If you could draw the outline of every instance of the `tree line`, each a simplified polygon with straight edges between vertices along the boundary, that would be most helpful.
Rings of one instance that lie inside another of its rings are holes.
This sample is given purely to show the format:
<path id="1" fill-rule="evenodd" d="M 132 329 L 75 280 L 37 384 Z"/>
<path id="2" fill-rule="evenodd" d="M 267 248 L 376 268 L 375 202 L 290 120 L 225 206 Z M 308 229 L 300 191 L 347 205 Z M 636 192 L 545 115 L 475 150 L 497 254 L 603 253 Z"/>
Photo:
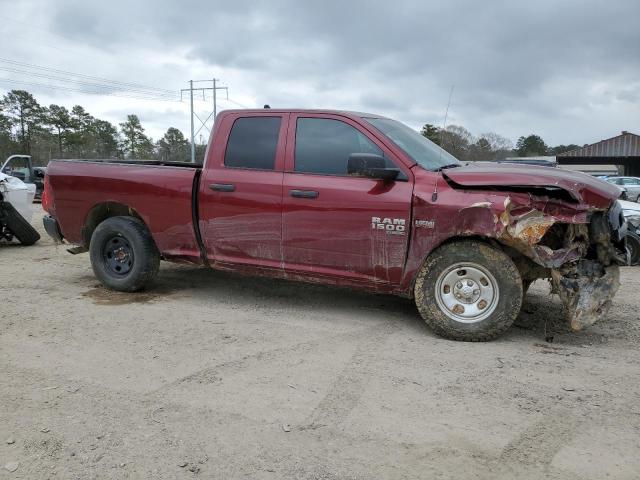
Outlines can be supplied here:
<path id="1" fill-rule="evenodd" d="M 188 161 L 190 157 L 190 143 L 179 129 L 170 127 L 161 139 L 155 142 L 147 135 L 137 115 L 133 114 L 127 115 L 126 120 L 116 126 L 107 121 L 94 117 L 78 104 L 69 110 L 64 106 L 52 104 L 47 107 L 39 104 L 32 94 L 23 90 L 12 90 L 3 96 L 0 102 L 0 163 L 10 154 L 26 154 L 32 156 L 36 165 L 46 165 L 51 158 L 85 158 L 90 159 L 105 158 L 126 159 L 124 158 L 155 159 L 167 161 Z M 202 160 L 206 146 L 196 144 L 196 159 Z"/>
<path id="2" fill-rule="evenodd" d="M 499 160 L 508 157 L 552 156 L 581 147 L 575 144 L 548 146 L 540 136 L 533 134 L 519 137 L 515 145 L 507 138 L 493 132 L 482 134 L 476 137 L 463 126 L 451 125 L 443 129 L 431 124 L 425 124 L 421 130 L 421 134 L 437 144 L 460 160 L 469 161 L 486 161 Z"/>
<path id="3" fill-rule="evenodd" d="M 23 90 L 11 90 L 0 99 L 0 161 L 12 154 L 27 154 L 33 156 L 35 164 L 44 165 L 52 158 L 117 158 L 156 159 L 166 161 L 188 161 L 190 157 L 190 143 L 179 129 L 170 127 L 160 140 L 154 142 L 146 133 L 137 115 L 131 114 L 117 126 L 93 116 L 80 105 L 75 105 L 69 110 L 63 106 L 52 104 L 47 107 L 39 104 L 32 94 Z M 425 124 L 421 130 L 422 134 L 461 160 L 491 161 L 513 156 L 530 156 L 554 155 L 580 147 L 576 144 L 548 146 L 540 136 L 533 134 L 520 137 L 514 146 L 510 140 L 496 133 L 487 133 L 475 136 L 462 126 L 452 125 L 442 129 L 432 124 Z M 196 160 L 201 162 L 207 145 L 196 143 Z"/>

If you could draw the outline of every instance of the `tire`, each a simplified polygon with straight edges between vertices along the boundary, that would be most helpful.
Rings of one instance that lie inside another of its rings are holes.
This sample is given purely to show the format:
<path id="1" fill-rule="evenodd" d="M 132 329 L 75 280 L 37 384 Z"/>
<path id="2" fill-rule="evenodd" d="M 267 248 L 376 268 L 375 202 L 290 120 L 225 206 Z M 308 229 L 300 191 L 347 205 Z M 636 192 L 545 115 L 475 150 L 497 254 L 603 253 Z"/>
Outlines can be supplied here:
<path id="1" fill-rule="evenodd" d="M 34 244 L 41 238 L 39 233 L 30 225 L 10 203 L 3 201 L 0 204 L 0 217 L 2 222 L 13 235 L 16 238 L 25 246 L 29 246 Z"/>
<path id="2" fill-rule="evenodd" d="M 640 237 L 635 233 L 628 231 L 626 235 L 626 241 L 627 249 L 629 253 L 629 265 L 637 265 L 640 261 Z"/>
<path id="3" fill-rule="evenodd" d="M 511 326 L 519 314 L 523 297 L 523 282 L 517 268 L 511 259 L 502 251 L 479 241 L 463 240 L 446 244 L 431 253 L 418 272 L 414 289 L 416 305 L 422 317 L 437 335 L 450 339 L 464 341 L 487 341 L 497 338 Z"/>
<path id="4" fill-rule="evenodd" d="M 160 255 L 153 239 L 145 225 L 139 220 L 133 217 L 123 216 L 115 216 L 107 219 L 98 225 L 92 235 L 89 248 L 92 267 L 95 275 L 104 286 L 117 291 L 130 292 L 138 291 L 144 288 L 155 278 L 159 269 Z"/>

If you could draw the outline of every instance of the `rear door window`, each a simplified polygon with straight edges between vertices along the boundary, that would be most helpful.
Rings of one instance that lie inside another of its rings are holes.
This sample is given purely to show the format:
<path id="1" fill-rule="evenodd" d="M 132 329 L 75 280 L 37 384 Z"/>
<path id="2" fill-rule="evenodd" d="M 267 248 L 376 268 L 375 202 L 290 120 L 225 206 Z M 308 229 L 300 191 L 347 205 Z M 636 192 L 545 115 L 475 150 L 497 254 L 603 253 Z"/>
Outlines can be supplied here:
<path id="1" fill-rule="evenodd" d="M 235 120 L 229 138 L 225 154 L 224 163 L 226 167 L 266 170 L 274 170 L 278 140 L 281 124 L 281 117 L 255 116 L 257 117 L 242 117 Z"/>

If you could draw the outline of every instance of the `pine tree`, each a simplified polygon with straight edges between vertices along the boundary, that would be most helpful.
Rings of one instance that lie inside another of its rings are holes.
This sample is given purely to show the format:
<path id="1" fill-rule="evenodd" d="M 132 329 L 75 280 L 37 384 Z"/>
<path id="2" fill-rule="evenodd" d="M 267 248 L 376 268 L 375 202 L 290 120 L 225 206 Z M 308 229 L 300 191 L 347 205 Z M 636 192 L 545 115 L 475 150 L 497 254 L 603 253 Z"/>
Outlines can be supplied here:
<path id="1" fill-rule="evenodd" d="M 66 141 L 66 137 L 73 127 L 73 123 L 69 112 L 65 107 L 53 104 L 49 106 L 47 113 L 47 124 L 54 129 L 57 136 L 58 146 L 59 157 L 64 158 L 64 145 Z"/>
<path id="2" fill-rule="evenodd" d="M 127 115 L 127 121 L 119 124 L 122 136 L 122 149 L 126 155 L 130 158 L 149 156 L 153 156 L 153 144 L 150 138 L 144 134 L 144 130 L 137 115 L 133 114 Z"/>
<path id="3" fill-rule="evenodd" d="M 5 95 L 1 103 L 4 111 L 11 121 L 18 129 L 17 137 L 22 149 L 22 153 L 27 154 L 31 154 L 32 139 L 34 134 L 39 128 L 42 125 L 45 111 L 38 103 L 31 93 L 22 90 L 13 90 Z"/>

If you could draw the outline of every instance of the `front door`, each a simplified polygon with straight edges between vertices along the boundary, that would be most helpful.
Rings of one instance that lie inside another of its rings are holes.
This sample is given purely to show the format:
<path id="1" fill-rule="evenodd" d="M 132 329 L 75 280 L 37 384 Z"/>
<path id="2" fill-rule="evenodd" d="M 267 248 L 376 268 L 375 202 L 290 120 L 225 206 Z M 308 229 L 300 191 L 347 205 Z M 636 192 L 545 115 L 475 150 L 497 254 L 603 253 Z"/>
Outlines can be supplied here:
<path id="1" fill-rule="evenodd" d="M 218 128 L 216 140 L 212 145 L 200 185 L 199 211 L 200 229 L 209 260 L 217 264 L 251 265 L 260 267 L 281 268 L 282 191 L 284 152 L 288 114 L 265 113 L 246 116 L 241 114 L 225 116 Z"/>
<path id="2" fill-rule="evenodd" d="M 287 148 L 287 157 L 283 185 L 283 257 L 286 270 L 324 277 L 337 277 L 350 279 L 355 283 L 375 284 L 400 282 L 408 243 L 413 182 L 411 172 L 394 160 L 385 146 L 353 120 L 336 114 L 291 114 Z M 401 173 L 397 181 L 390 182 L 347 175 L 347 161 L 351 153 L 374 153 L 386 157 L 389 167 L 399 168 Z"/>

